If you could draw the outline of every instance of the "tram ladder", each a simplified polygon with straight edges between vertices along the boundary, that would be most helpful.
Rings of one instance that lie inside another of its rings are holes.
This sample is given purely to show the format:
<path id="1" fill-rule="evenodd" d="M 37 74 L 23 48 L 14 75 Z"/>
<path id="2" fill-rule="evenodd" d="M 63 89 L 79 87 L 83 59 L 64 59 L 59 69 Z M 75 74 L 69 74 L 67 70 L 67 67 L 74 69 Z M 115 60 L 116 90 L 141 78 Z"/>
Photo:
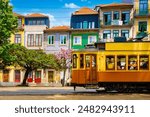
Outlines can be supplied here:
<path id="1" fill-rule="evenodd" d="M 87 89 L 99 89 L 98 84 L 86 84 L 85 87 Z"/>

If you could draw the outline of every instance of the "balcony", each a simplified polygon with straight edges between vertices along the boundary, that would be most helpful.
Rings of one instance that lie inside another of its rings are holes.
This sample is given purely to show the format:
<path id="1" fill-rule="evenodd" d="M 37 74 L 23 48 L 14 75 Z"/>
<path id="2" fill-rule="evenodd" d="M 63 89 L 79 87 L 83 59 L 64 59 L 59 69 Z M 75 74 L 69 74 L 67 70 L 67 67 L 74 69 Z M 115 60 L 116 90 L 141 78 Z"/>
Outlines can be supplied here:
<path id="1" fill-rule="evenodd" d="M 103 27 L 123 27 L 132 26 L 133 25 L 133 21 L 131 20 L 123 20 L 125 21 L 119 20 L 113 20 L 109 22 L 105 22 L 103 23 L 102 21 L 100 26 Z"/>

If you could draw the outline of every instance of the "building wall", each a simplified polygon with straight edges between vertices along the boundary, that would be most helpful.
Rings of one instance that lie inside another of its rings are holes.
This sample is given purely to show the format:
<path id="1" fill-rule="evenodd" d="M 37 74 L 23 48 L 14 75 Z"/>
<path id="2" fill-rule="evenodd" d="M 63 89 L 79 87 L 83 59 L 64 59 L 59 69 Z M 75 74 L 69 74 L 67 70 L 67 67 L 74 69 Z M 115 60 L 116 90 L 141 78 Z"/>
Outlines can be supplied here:
<path id="1" fill-rule="evenodd" d="M 38 25 L 36 26 L 35 24 L 34 26 L 32 25 L 33 26 L 29 25 L 27 26 L 25 26 L 25 42 L 24 40 L 25 45 L 24 43 L 25 47 L 27 47 L 29 49 L 35 49 L 33 50 L 43 49 L 44 33 L 43 31 L 47 28 L 46 27 L 45 25 L 40 25 L 42 26 Z M 28 34 L 34 34 L 34 38 L 35 40 L 35 35 L 38 34 L 42 34 L 42 46 L 36 46 L 38 47 L 34 46 L 30 47 L 27 45 L 27 42 Z"/>
<path id="2" fill-rule="evenodd" d="M 134 2 L 134 6 L 135 14 L 137 17 L 134 18 L 134 24 L 133 29 L 134 27 L 133 32 L 133 37 L 135 38 L 137 34 L 139 31 L 138 32 L 139 26 L 139 22 L 142 21 L 147 21 L 147 32 L 150 33 L 150 0 L 148 0 L 148 14 L 142 15 L 140 17 L 139 8 L 139 0 L 135 0 Z M 150 37 L 147 38 L 150 40 Z"/>
<path id="3" fill-rule="evenodd" d="M 11 35 L 10 39 L 11 43 L 14 43 L 15 41 L 15 34 L 20 34 L 21 36 L 21 45 L 24 46 L 24 27 L 25 19 L 24 18 L 20 18 L 22 19 L 22 26 L 20 27 L 18 27 L 18 32 L 16 32 L 16 33 Z"/>
<path id="4" fill-rule="evenodd" d="M 81 32 L 75 33 L 72 32 L 71 37 L 71 48 L 74 49 L 83 49 L 86 47 L 84 46 L 88 44 L 88 36 L 96 36 L 96 37 L 98 41 L 98 32 L 88 32 L 84 33 L 86 32 L 83 32 L 79 33 Z M 74 45 L 73 42 L 74 36 L 81 36 L 81 41 L 82 39 L 81 43 L 82 41 L 81 45 Z"/>
<path id="5" fill-rule="evenodd" d="M 54 32 L 48 33 L 49 32 L 45 33 L 44 34 L 44 51 L 47 53 L 52 53 L 50 54 L 55 53 L 56 53 L 60 51 L 62 49 L 60 48 L 67 50 L 65 49 L 70 49 L 70 37 L 69 32 Z M 67 36 L 67 40 L 65 45 L 61 45 L 60 42 L 60 35 L 66 35 Z M 55 37 L 54 41 L 54 45 L 49 45 L 48 42 L 48 36 L 50 35 L 54 35 Z"/>

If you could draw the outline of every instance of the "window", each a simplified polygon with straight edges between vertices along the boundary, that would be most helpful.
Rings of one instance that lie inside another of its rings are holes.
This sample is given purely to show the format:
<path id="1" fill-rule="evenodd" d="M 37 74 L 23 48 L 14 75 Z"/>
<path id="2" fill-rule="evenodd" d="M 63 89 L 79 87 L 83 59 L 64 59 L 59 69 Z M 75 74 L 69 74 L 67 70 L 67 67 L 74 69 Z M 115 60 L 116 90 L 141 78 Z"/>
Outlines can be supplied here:
<path id="1" fill-rule="evenodd" d="M 3 69 L 3 82 L 9 82 L 9 70 L 5 69 L 4 71 Z"/>
<path id="2" fill-rule="evenodd" d="M 65 45 L 67 40 L 67 35 L 60 35 L 60 43 L 61 45 Z"/>
<path id="3" fill-rule="evenodd" d="M 77 55 L 75 54 L 73 54 L 73 68 L 77 68 Z"/>
<path id="4" fill-rule="evenodd" d="M 29 20 L 29 25 L 33 25 L 33 21 L 31 20 Z"/>
<path id="5" fill-rule="evenodd" d="M 20 82 L 20 70 L 15 70 L 15 82 Z"/>
<path id="6" fill-rule="evenodd" d="M 115 70 L 115 57 L 113 56 L 106 56 L 106 69 L 109 70 Z"/>
<path id="7" fill-rule="evenodd" d="M 76 28 L 79 29 L 80 29 L 80 23 L 76 23 Z"/>
<path id="8" fill-rule="evenodd" d="M 76 45 L 80 45 L 81 43 L 81 36 L 74 36 L 73 40 L 73 44 Z"/>
<path id="9" fill-rule="evenodd" d="M 15 34 L 15 38 L 14 43 L 18 44 L 21 43 L 21 34 Z"/>
<path id="10" fill-rule="evenodd" d="M 113 30 L 113 37 L 119 37 L 119 30 Z"/>
<path id="11" fill-rule="evenodd" d="M 140 55 L 139 60 L 140 70 L 149 70 L 149 56 L 147 55 Z"/>
<path id="12" fill-rule="evenodd" d="M 92 22 L 92 29 L 95 28 L 95 22 Z"/>
<path id="13" fill-rule="evenodd" d="M 117 56 L 117 70 L 125 70 L 126 68 L 126 56 Z"/>
<path id="14" fill-rule="evenodd" d="M 119 12 L 117 11 L 116 10 L 113 14 L 113 20 L 119 20 Z"/>
<path id="15" fill-rule="evenodd" d="M 89 22 L 85 21 L 83 23 L 83 29 L 87 29 L 88 27 L 88 23 Z"/>
<path id="16" fill-rule="evenodd" d="M 53 45 L 54 43 L 54 35 L 50 35 L 49 37 L 48 35 L 48 43 L 49 45 Z"/>
<path id="17" fill-rule="evenodd" d="M 142 15 L 146 15 L 148 12 L 148 0 L 139 0 L 139 13 Z"/>
<path id="18" fill-rule="evenodd" d="M 27 46 L 34 46 L 34 34 L 28 34 L 27 39 Z"/>
<path id="19" fill-rule="evenodd" d="M 137 29 L 141 32 L 147 31 L 147 22 L 145 21 L 141 22 L 139 22 L 139 29 Z"/>
<path id="20" fill-rule="evenodd" d="M 103 38 L 106 39 L 110 39 L 111 37 L 111 31 L 109 30 L 105 30 L 103 33 Z"/>
<path id="21" fill-rule="evenodd" d="M 35 46 L 42 46 L 42 34 L 36 34 Z"/>
<path id="22" fill-rule="evenodd" d="M 21 27 L 22 25 L 22 19 L 20 17 L 18 20 L 18 27 Z"/>
<path id="23" fill-rule="evenodd" d="M 128 70 L 137 70 L 138 69 L 137 60 L 137 56 L 129 56 L 128 59 Z"/>
<path id="24" fill-rule="evenodd" d="M 91 65 L 90 59 L 90 55 L 86 55 L 85 59 L 86 67 L 86 68 L 90 68 L 90 63 Z"/>
<path id="25" fill-rule="evenodd" d="M 36 25 L 37 24 L 36 20 L 33 20 L 33 25 Z"/>
<path id="26" fill-rule="evenodd" d="M 92 44 L 96 42 L 96 36 L 88 36 L 88 44 Z"/>
<path id="27" fill-rule="evenodd" d="M 80 54 L 80 68 L 84 68 L 84 55 L 82 54 Z"/>
<path id="28" fill-rule="evenodd" d="M 104 15 L 104 25 L 111 25 L 111 12 L 105 12 Z"/>
<path id="29" fill-rule="evenodd" d="M 123 24 L 129 24 L 130 14 L 130 12 L 129 11 L 126 11 L 122 12 L 122 18 Z"/>
<path id="30" fill-rule="evenodd" d="M 129 38 L 129 30 L 122 30 L 121 32 L 121 36 L 124 37 Z"/>

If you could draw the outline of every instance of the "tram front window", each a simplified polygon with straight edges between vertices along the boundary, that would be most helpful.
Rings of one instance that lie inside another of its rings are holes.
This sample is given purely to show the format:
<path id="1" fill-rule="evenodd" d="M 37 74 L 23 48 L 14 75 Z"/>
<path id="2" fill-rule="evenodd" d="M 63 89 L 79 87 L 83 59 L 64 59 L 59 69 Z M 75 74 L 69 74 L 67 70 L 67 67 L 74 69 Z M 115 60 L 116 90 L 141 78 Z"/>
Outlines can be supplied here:
<path id="1" fill-rule="evenodd" d="M 125 70 L 126 68 L 126 57 L 124 56 L 117 56 L 117 70 Z"/>
<path id="2" fill-rule="evenodd" d="M 114 70 L 115 68 L 115 57 L 113 56 L 106 56 L 106 69 L 109 70 Z"/>
<path id="3" fill-rule="evenodd" d="M 139 63 L 140 61 L 139 66 L 140 64 L 140 70 L 149 70 L 149 59 L 148 55 L 143 56 L 145 55 L 141 55 L 140 58 Z"/>
<path id="4" fill-rule="evenodd" d="M 137 65 L 137 56 L 129 56 L 128 61 L 128 70 L 137 70 L 138 66 Z"/>

